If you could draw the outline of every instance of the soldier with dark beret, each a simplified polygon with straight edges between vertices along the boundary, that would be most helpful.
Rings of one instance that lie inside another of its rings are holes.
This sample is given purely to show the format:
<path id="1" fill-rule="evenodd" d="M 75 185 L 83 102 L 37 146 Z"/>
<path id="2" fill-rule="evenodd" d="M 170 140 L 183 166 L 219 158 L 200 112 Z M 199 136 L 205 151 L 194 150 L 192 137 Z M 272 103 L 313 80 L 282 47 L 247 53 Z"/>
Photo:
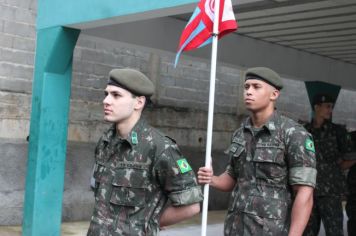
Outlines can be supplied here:
<path id="1" fill-rule="evenodd" d="M 95 195 L 95 203 L 94 210 L 87 235 L 92 236 L 150 236 L 157 235 L 161 227 L 173 224 L 199 213 L 200 209 L 199 203 L 202 199 L 201 187 L 197 183 L 195 175 L 187 160 L 181 153 L 175 141 L 149 125 L 141 116 L 143 110 L 149 98 L 154 92 L 154 85 L 143 73 L 132 69 L 115 69 L 110 72 L 103 102 L 104 108 L 104 119 L 113 125 L 102 135 L 95 149 L 95 162 L 92 185 Z"/>
<path id="2" fill-rule="evenodd" d="M 353 153 L 344 156 L 344 160 L 341 165 L 342 169 L 349 169 L 347 176 L 347 181 L 348 193 L 346 207 L 345 206 L 348 219 L 347 223 L 347 227 L 348 235 L 353 236 L 351 235 L 356 235 L 356 153 L 355 155 L 356 149 L 356 131 L 354 131 L 349 133 L 349 136 L 351 136 L 351 138 L 353 146 Z"/>
<path id="3" fill-rule="evenodd" d="M 231 144 L 225 152 L 230 156 L 230 161 L 224 173 L 218 176 L 214 175 L 211 167 L 201 167 L 198 172 L 198 182 L 202 184 L 208 184 L 222 191 L 232 191 L 232 196 L 225 221 L 224 236 L 252 236 L 271 235 L 275 236 L 288 235 L 301 235 L 307 223 L 313 203 L 313 192 L 316 180 L 316 167 L 314 144 L 311 136 L 301 125 L 275 111 L 275 103 L 280 94 L 283 84 L 279 75 L 271 69 L 263 67 L 249 68 L 245 74 L 244 91 L 244 97 L 245 105 L 250 115 L 232 135 Z"/>
<path id="4" fill-rule="evenodd" d="M 311 122 L 304 126 L 313 136 L 315 143 L 318 175 L 317 176 L 317 183 L 314 196 L 314 204 L 311 216 L 304 234 L 306 236 L 318 236 L 322 220 L 325 230 L 327 236 L 339 236 L 343 235 L 343 219 L 342 196 L 345 192 L 345 181 L 342 169 L 345 164 L 344 159 L 352 150 L 352 144 L 345 127 L 331 122 L 332 113 L 335 102 L 335 98 L 328 94 L 321 93 L 314 96 L 312 104 L 314 112 L 314 116 Z"/>

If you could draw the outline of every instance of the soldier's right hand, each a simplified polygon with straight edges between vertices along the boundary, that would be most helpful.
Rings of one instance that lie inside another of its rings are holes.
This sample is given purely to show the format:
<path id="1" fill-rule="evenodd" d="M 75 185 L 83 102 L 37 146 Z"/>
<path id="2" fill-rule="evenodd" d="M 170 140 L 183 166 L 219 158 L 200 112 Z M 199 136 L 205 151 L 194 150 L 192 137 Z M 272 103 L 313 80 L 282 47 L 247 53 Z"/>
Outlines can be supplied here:
<path id="1" fill-rule="evenodd" d="M 200 167 L 197 173 L 198 183 L 201 184 L 210 184 L 212 180 L 213 175 L 213 171 L 212 167 Z"/>

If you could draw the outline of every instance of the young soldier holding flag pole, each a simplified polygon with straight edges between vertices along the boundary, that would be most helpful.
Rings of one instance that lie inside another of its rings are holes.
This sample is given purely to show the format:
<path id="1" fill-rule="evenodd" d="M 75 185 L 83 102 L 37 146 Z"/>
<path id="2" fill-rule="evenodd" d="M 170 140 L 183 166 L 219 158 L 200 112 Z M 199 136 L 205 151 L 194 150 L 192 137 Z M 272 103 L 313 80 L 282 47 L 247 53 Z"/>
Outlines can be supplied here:
<path id="1" fill-rule="evenodd" d="M 227 33 L 236 30 L 237 26 L 232 9 L 230 1 L 206 1 L 202 0 L 183 32 L 175 64 L 176 64 L 181 51 L 198 48 L 213 41 L 212 50 L 207 141 L 205 163 L 205 167 L 201 167 L 198 172 L 198 182 L 204 185 L 204 195 L 202 225 L 202 236 L 206 235 L 207 210 L 209 189 L 208 184 L 223 191 L 232 191 L 232 197 L 225 223 L 224 236 L 279 235 L 301 236 L 308 220 L 313 202 L 313 190 L 316 178 L 314 145 L 310 134 L 301 126 L 290 119 L 279 114 L 275 109 L 275 103 L 283 86 L 283 82 L 277 73 L 268 68 L 261 67 L 251 68 L 246 72 L 244 96 L 246 107 L 251 113 L 240 129 L 235 131 L 228 151 L 230 158 L 230 162 L 225 172 L 219 176 L 214 176 L 211 164 L 211 143 L 214 101 L 217 46 L 217 38 Z M 211 35 L 211 21 L 205 21 L 210 12 L 214 13 L 213 30 Z M 229 26 L 222 30 L 219 24 Z M 214 2 L 214 11 L 211 7 Z"/>
<path id="2" fill-rule="evenodd" d="M 230 145 L 226 152 L 229 156 L 230 160 L 225 172 L 218 176 L 214 176 L 212 167 L 201 167 L 198 172 L 198 183 L 203 184 L 209 184 L 213 187 L 222 191 L 232 192 L 224 227 L 224 236 L 258 236 L 262 235 L 285 236 L 301 236 L 308 221 L 313 203 L 313 191 L 316 180 L 316 164 L 314 143 L 311 136 L 301 125 L 275 111 L 275 104 L 283 87 L 283 83 L 278 74 L 269 68 L 261 67 L 247 69 L 244 78 L 244 100 L 246 108 L 250 114 L 232 136 Z"/>
<path id="3" fill-rule="evenodd" d="M 217 47 L 218 39 L 227 34 L 236 30 L 237 28 L 237 24 L 234 15 L 231 2 L 230 0 L 201 0 L 184 30 L 182 34 L 175 62 L 176 67 L 181 52 L 202 47 L 212 42 L 212 49 L 211 64 L 210 79 L 209 102 L 207 133 L 207 138 L 205 162 L 205 166 L 209 168 L 211 161 L 212 130 L 213 128 L 214 98 L 215 92 L 216 63 L 217 59 Z M 205 183 L 204 190 L 204 196 L 202 216 L 202 228 L 201 235 L 204 236 L 206 235 L 207 220 L 209 185 Z"/>

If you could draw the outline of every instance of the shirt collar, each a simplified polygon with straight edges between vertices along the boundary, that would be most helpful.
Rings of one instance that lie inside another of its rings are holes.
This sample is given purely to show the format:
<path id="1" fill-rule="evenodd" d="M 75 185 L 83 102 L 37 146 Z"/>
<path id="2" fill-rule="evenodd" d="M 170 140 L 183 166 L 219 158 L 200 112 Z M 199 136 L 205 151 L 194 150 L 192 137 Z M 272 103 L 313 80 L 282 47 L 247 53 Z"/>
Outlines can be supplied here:
<path id="1" fill-rule="evenodd" d="M 315 128 L 313 124 L 314 124 L 314 119 L 313 119 L 310 124 L 310 128 L 312 131 L 321 130 L 321 131 L 329 129 L 331 125 L 331 121 L 329 120 L 325 120 L 322 125 L 318 128 Z"/>
<path id="2" fill-rule="evenodd" d="M 113 125 L 111 125 L 109 129 L 105 132 L 104 133 L 102 137 L 102 140 L 105 142 L 109 142 L 112 138 L 113 137 L 116 135 L 116 127 L 114 123 Z"/>
<path id="3" fill-rule="evenodd" d="M 141 141 L 140 137 L 142 137 L 142 135 L 145 129 L 144 128 L 146 124 L 146 121 L 142 118 L 140 118 L 139 121 L 138 121 L 130 132 L 126 140 L 131 146 L 131 147 L 139 144 Z"/>
<path id="4" fill-rule="evenodd" d="M 140 118 L 133 128 L 129 133 L 127 138 L 121 139 L 125 141 L 132 147 L 140 142 L 140 138 L 138 137 L 142 137 L 142 133 L 144 129 L 146 122 L 143 118 Z M 106 142 L 110 142 L 116 135 L 116 124 L 113 124 L 109 129 L 109 130 L 104 133 L 102 140 Z"/>
<path id="5" fill-rule="evenodd" d="M 279 116 L 277 111 L 274 111 L 270 118 L 268 120 L 261 128 L 262 129 L 268 130 L 270 133 L 274 132 L 279 121 Z M 243 127 L 246 129 L 252 130 L 252 121 L 250 117 L 248 117 L 243 124 Z"/>

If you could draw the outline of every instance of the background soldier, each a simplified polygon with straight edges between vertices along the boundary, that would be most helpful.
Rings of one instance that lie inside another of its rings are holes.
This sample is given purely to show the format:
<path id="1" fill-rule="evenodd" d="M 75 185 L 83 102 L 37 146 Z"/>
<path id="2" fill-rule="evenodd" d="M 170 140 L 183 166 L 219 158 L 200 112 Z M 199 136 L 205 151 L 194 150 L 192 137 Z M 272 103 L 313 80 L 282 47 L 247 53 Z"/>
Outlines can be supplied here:
<path id="1" fill-rule="evenodd" d="M 281 79 L 278 74 L 268 68 L 259 67 L 248 69 L 245 76 L 244 93 L 245 107 L 250 111 L 250 115 L 238 130 L 233 133 L 231 144 L 227 151 L 230 157 L 230 162 L 225 172 L 219 176 L 214 176 L 212 168 L 201 167 L 198 172 L 198 181 L 202 184 L 208 184 L 222 191 L 232 191 L 232 197 L 225 222 L 224 234 L 233 236 L 266 235 L 301 235 L 306 225 L 312 208 L 313 192 L 316 176 L 314 147 L 311 135 L 300 125 L 275 111 L 275 103 L 283 86 Z M 295 199 L 292 203 L 292 194 L 295 193 Z"/>
<path id="2" fill-rule="evenodd" d="M 347 227 L 348 235 L 351 236 L 356 235 L 356 164 L 356 153 L 355 155 L 356 149 L 356 131 L 354 131 L 350 133 L 353 145 L 353 153 L 348 155 L 344 155 L 344 160 L 341 165 L 342 169 L 349 169 L 349 171 L 347 177 L 348 196 L 347 197 L 346 211 L 348 218 Z"/>
<path id="3" fill-rule="evenodd" d="M 317 236 L 319 231 L 322 219 L 325 230 L 327 236 L 338 236 L 343 235 L 343 219 L 342 196 L 345 190 L 345 182 L 341 167 L 343 154 L 350 152 L 352 147 L 350 137 L 349 139 L 345 127 L 332 123 L 331 120 L 335 99 L 327 94 L 317 94 L 313 100 L 314 117 L 311 122 L 304 126 L 313 136 L 316 150 L 317 168 L 317 183 L 314 196 L 314 204 L 311 216 L 304 234 L 308 236 Z"/>
<path id="4" fill-rule="evenodd" d="M 183 157 L 174 141 L 147 124 L 140 116 L 147 101 L 154 91 L 154 85 L 145 75 L 138 71 L 130 69 L 115 69 L 110 72 L 108 84 L 105 90 L 104 109 L 104 119 L 114 124 L 101 138 L 96 146 L 94 175 L 95 207 L 88 232 L 89 236 L 157 235 L 160 227 L 170 225 L 197 214 L 200 210 L 199 203 L 202 199 L 201 187 L 197 184 L 195 176 L 187 160 Z M 169 199 L 170 205 L 166 205 Z"/>

